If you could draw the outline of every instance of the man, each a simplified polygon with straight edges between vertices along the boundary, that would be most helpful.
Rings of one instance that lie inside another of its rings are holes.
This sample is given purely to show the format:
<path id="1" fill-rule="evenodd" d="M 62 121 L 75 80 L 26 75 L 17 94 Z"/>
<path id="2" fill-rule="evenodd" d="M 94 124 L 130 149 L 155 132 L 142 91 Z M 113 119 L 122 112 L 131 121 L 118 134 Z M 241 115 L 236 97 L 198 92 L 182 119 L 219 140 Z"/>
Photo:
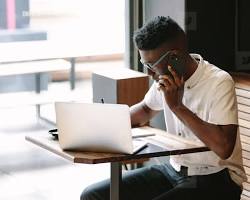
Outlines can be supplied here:
<path id="1" fill-rule="evenodd" d="M 134 34 L 134 40 L 141 57 L 141 61 L 155 81 L 146 95 L 143 101 L 131 107 L 131 118 L 132 126 L 142 126 L 161 110 L 164 110 L 166 126 L 168 132 L 192 140 L 204 143 L 212 151 L 172 156 L 170 157 L 170 161 L 162 164 L 135 170 L 129 172 L 123 176 L 122 191 L 122 199 L 127 200 L 147 200 L 151 199 L 158 200 L 202 200 L 206 199 L 210 200 L 221 199 L 239 200 L 241 192 L 241 184 L 245 178 L 245 174 L 242 165 L 241 148 L 238 134 L 237 107 L 233 81 L 229 74 L 204 60 L 199 54 L 189 54 L 186 40 L 186 36 L 184 32 L 175 21 L 168 17 L 157 17 L 146 24 Z M 109 180 L 91 186 L 84 191 L 81 197 L 82 200 L 94 200 L 109 199 Z M 172 58 L 176 62 L 169 62 Z"/>

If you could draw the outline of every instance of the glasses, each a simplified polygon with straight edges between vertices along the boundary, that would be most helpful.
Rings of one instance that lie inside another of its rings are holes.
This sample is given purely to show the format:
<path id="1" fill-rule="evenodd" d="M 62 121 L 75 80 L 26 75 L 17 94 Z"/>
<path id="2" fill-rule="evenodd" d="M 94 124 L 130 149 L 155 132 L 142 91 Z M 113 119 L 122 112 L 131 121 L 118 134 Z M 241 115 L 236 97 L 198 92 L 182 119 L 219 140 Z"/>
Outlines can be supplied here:
<path id="1" fill-rule="evenodd" d="M 144 67 L 152 71 L 152 72 L 156 72 L 157 71 L 156 66 L 171 52 L 169 51 L 168 51 L 162 55 L 154 64 L 146 63 L 145 64 L 141 58 L 140 61 L 143 65 Z"/>

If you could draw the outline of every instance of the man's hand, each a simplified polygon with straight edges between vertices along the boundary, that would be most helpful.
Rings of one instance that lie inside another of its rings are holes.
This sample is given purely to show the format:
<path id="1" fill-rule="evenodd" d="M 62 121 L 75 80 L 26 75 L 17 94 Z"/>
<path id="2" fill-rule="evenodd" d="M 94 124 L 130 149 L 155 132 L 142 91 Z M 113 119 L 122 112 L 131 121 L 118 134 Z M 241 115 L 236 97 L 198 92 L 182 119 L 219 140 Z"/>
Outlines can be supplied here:
<path id="1" fill-rule="evenodd" d="M 168 69 L 171 73 L 173 77 L 173 78 L 167 75 L 163 75 L 159 76 L 158 86 L 158 90 L 161 90 L 164 94 L 166 102 L 171 110 L 173 110 L 177 108 L 183 106 L 182 101 L 184 89 L 184 80 L 183 76 L 180 78 L 173 68 L 170 66 L 168 66 Z"/>

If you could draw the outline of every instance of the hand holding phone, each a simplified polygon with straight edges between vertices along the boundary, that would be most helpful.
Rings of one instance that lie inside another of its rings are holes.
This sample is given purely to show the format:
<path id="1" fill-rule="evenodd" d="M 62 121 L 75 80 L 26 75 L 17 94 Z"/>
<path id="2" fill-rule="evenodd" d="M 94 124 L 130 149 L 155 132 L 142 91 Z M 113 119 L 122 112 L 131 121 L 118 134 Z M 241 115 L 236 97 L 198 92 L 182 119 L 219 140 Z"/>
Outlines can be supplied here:
<path id="1" fill-rule="evenodd" d="M 171 66 L 178 75 L 180 78 L 184 75 L 185 71 L 185 69 L 183 57 L 179 51 L 175 50 L 173 51 L 172 51 L 167 55 L 166 62 L 167 63 L 165 67 L 160 70 L 159 69 L 159 74 L 162 75 L 168 75 L 172 77 L 173 79 L 172 73 L 168 70 L 168 66 Z"/>

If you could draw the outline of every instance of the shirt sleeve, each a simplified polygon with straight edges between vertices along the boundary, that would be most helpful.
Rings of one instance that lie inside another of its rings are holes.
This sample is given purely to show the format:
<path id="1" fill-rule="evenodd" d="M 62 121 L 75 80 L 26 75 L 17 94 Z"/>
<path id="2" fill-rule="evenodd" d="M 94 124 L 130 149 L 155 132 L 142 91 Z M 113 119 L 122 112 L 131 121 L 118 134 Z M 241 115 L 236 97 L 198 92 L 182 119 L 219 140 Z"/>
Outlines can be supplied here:
<path id="1" fill-rule="evenodd" d="M 155 110 L 161 110 L 163 109 L 163 105 L 161 92 L 157 90 L 157 84 L 154 80 L 154 82 L 149 90 L 145 96 L 143 101 L 145 102 L 145 103 L 150 109 Z"/>
<path id="2" fill-rule="evenodd" d="M 238 116 L 237 105 L 234 82 L 231 77 L 225 79 L 219 83 L 215 89 L 215 91 L 212 102 L 209 117 L 209 122 L 214 124 L 221 125 L 234 124 L 238 124 Z"/>

